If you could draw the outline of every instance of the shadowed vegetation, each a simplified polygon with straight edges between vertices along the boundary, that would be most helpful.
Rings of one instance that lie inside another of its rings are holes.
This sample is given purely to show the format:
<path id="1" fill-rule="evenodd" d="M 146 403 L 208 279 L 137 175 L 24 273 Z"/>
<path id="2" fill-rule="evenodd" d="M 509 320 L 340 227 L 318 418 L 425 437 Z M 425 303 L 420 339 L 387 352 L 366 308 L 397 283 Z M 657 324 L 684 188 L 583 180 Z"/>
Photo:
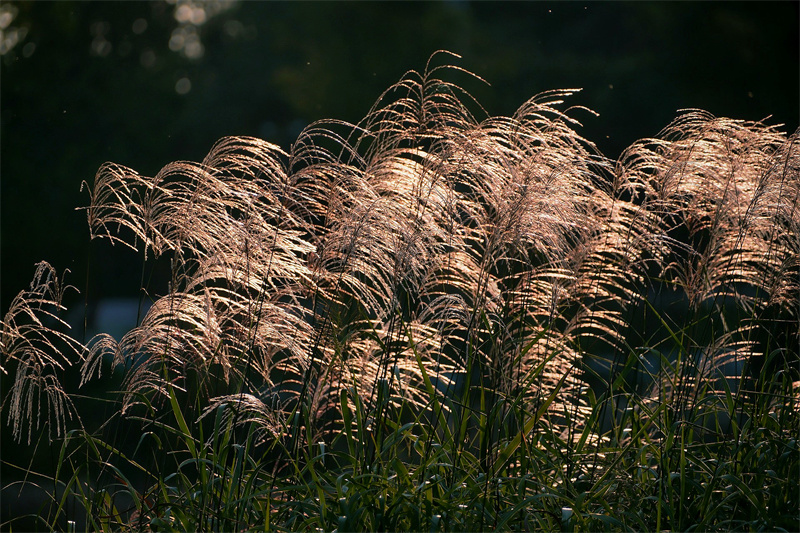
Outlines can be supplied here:
<path id="1" fill-rule="evenodd" d="M 222 138 L 201 162 L 174 162 L 151 178 L 112 162 L 101 167 L 89 189 L 87 213 L 91 236 L 129 247 L 141 254 L 143 277 L 158 264 L 168 264 L 171 278 L 164 287 L 147 287 L 140 324 L 118 340 L 103 334 L 83 344 L 68 336 L 59 315 L 64 287 L 49 264 L 39 264 L 34 282 L 13 301 L 2 323 L 2 369 L 15 377 L 3 407 L 19 441 L 57 447 L 53 469 L 19 466 L 45 497 L 37 526 L 63 530 L 70 520 L 90 530 L 528 530 L 797 529 L 800 524 L 800 417 L 800 145 L 775 127 L 686 110 L 654 138 L 636 142 L 613 162 L 575 131 L 589 111 L 563 104 L 574 90 L 549 91 L 527 101 L 511 117 L 491 117 L 451 79 L 475 75 L 447 63 L 451 55 L 435 53 L 422 73 L 411 71 L 384 93 L 359 125 L 327 120 L 309 125 L 287 151 L 256 138 Z M 70 379 L 108 392 L 93 401 L 63 384 Z M 86 418 L 92 410 L 107 413 L 100 425 Z"/>

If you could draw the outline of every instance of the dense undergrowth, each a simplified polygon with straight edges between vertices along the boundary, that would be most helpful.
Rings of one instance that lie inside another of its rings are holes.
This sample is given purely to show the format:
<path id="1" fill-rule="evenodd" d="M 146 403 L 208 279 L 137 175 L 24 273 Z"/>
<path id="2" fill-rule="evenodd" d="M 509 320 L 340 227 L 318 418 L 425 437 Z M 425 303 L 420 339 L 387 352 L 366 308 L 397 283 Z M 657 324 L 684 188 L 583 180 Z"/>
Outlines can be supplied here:
<path id="1" fill-rule="evenodd" d="M 3 465 L 25 478 L 4 487 L 4 495 L 34 487 L 43 503 L 36 516 L 2 517 L 4 530 L 31 520 L 41 529 L 220 531 L 261 530 L 415 531 L 546 530 L 800 530 L 800 143 L 774 127 L 685 110 L 655 138 L 637 141 L 613 162 L 577 133 L 579 108 L 562 108 L 572 90 L 550 91 L 528 100 L 512 117 L 490 117 L 450 78 L 474 75 L 441 61 L 440 52 L 421 73 L 412 71 L 384 93 L 361 124 L 324 121 L 308 126 L 287 151 L 256 138 L 224 138 L 201 163 L 175 161 L 150 178 L 118 164 L 104 164 L 88 189 L 90 235 L 133 248 L 141 254 L 143 276 L 157 264 L 169 264 L 171 279 L 164 287 L 143 287 L 143 318 L 120 340 L 101 334 L 83 345 L 66 331 L 61 302 L 67 287 L 49 264 L 39 264 L 31 287 L 15 298 L 2 323 L 2 369 L 12 377 L 2 410 L 20 444 L 50 450 L 50 461 Z"/>

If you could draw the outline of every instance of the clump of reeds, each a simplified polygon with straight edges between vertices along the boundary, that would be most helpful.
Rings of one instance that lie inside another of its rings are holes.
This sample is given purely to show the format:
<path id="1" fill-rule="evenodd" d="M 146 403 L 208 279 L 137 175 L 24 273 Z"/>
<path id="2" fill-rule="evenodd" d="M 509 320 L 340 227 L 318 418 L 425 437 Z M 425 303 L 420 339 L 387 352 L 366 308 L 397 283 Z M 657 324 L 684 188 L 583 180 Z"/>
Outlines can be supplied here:
<path id="1" fill-rule="evenodd" d="M 663 480 L 670 479 L 673 440 L 742 438 L 758 416 L 775 418 L 775 441 L 798 424 L 800 285 L 800 157 L 798 138 L 759 123 L 716 118 L 702 111 L 686 111 L 656 138 L 638 141 L 613 163 L 577 133 L 576 108 L 561 109 L 572 90 L 552 91 L 531 98 L 512 117 L 489 117 L 458 85 L 444 78 L 461 68 L 432 63 L 421 73 L 411 71 L 385 93 L 358 126 L 326 120 L 308 126 L 288 151 L 258 139 L 238 137 L 219 140 L 202 162 L 172 162 L 151 178 L 115 163 L 102 166 L 89 190 L 88 220 L 92 236 L 137 249 L 145 262 L 168 257 L 172 275 L 140 323 L 118 341 L 104 334 L 83 346 L 64 333 L 55 314 L 62 290 L 49 266 L 41 265 L 30 291 L 20 293 L 3 321 L 3 368 L 16 373 L 6 405 L 16 438 L 40 429 L 42 415 L 70 458 L 74 447 L 85 446 L 101 477 L 111 472 L 118 493 L 75 475 L 66 486 L 83 501 L 90 527 L 227 528 L 453 529 L 586 527 L 608 524 L 628 528 L 685 527 L 691 515 Z M 79 363 L 82 386 L 123 372 L 116 414 L 145 432 L 135 451 L 150 462 L 126 456 L 110 421 L 97 434 L 81 430 L 80 416 L 57 373 Z M 616 513 L 603 502 L 611 482 L 630 487 Z M 651 517 L 635 513 L 637 490 L 655 502 Z M 632 459 L 647 471 L 632 485 L 624 469 Z M 703 511 L 728 509 L 711 488 Z M 124 477 L 129 470 L 144 478 L 141 487 Z M 702 517 L 704 526 L 721 526 L 718 518 Z M 174 459 L 159 457 L 158 450 L 173 450 Z M 64 518 L 59 505 L 48 523 Z M 728 472 L 711 475 L 710 487 Z"/>

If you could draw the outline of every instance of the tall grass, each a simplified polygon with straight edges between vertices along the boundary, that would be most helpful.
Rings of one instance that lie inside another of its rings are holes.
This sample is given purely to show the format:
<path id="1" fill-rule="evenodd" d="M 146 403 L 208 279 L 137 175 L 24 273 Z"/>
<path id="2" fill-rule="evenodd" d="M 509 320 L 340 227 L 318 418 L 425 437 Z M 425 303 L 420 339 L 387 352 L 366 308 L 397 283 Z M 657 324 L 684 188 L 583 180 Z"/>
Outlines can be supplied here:
<path id="1" fill-rule="evenodd" d="M 512 117 L 491 117 L 451 78 L 476 76 L 448 63 L 448 53 L 435 53 L 422 73 L 411 71 L 385 92 L 359 125 L 327 120 L 309 125 L 287 151 L 254 137 L 223 138 L 201 162 L 171 162 L 152 178 L 115 163 L 103 165 L 88 188 L 90 236 L 129 247 L 141 255 L 143 273 L 167 261 L 172 277 L 164 287 L 146 287 L 153 298 L 139 324 L 119 340 L 101 334 L 84 345 L 68 335 L 60 315 L 64 286 L 51 265 L 39 264 L 34 282 L 14 300 L 2 323 L 2 370 L 14 377 L 3 406 L 17 441 L 53 449 L 52 466 L 14 465 L 25 475 L 19 486 L 40 490 L 43 505 L 33 518 L 38 528 L 108 530 L 530 530 L 799 529 L 800 525 L 800 334 L 800 148 L 797 137 L 760 123 L 718 118 L 697 109 L 684 112 L 655 138 L 638 141 L 612 162 L 578 134 L 576 115 L 592 112 L 563 104 L 573 90 L 549 91 L 527 101 Z M 79 386 L 107 389 L 93 399 L 65 384 L 79 369 Z M 21 517 L 8 516 L 2 527 L 12 529 Z"/>

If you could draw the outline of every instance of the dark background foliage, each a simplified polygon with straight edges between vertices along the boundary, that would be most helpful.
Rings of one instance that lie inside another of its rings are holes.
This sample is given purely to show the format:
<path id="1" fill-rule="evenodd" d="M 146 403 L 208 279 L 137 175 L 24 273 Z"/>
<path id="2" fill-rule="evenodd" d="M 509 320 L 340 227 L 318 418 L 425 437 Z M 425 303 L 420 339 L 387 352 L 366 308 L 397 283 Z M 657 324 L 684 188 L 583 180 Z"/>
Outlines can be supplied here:
<path id="1" fill-rule="evenodd" d="M 112 160 L 150 176 L 172 160 L 200 160 L 216 140 L 225 135 L 257 135 L 287 148 L 304 125 L 325 117 L 358 122 L 382 91 L 411 69 L 422 70 L 431 52 L 444 48 L 464 56 L 457 64 L 484 77 L 492 86 L 459 78 L 491 115 L 510 114 L 535 93 L 554 88 L 581 87 L 584 91 L 570 100 L 601 114 L 572 113 L 585 123 L 581 133 L 612 159 L 636 139 L 655 135 L 683 108 L 703 108 L 719 116 L 783 123 L 787 133 L 798 127 L 798 2 L 412 2 L 214 2 L 203 4 L 203 14 L 177 2 L 35 2 L 7 2 L 0 15 L 3 38 L 23 37 L 2 55 L 2 136 L 1 181 L 2 310 L 29 281 L 36 261 L 46 259 L 59 269 L 72 269 L 70 281 L 83 291 L 80 299 L 129 295 L 138 288 L 141 264 L 133 254 L 88 241 L 85 214 L 74 207 L 88 205 L 88 193 L 79 191 L 82 179 L 90 182 L 101 163 Z M 85 286 L 87 262 L 92 266 L 92 286 Z"/>

